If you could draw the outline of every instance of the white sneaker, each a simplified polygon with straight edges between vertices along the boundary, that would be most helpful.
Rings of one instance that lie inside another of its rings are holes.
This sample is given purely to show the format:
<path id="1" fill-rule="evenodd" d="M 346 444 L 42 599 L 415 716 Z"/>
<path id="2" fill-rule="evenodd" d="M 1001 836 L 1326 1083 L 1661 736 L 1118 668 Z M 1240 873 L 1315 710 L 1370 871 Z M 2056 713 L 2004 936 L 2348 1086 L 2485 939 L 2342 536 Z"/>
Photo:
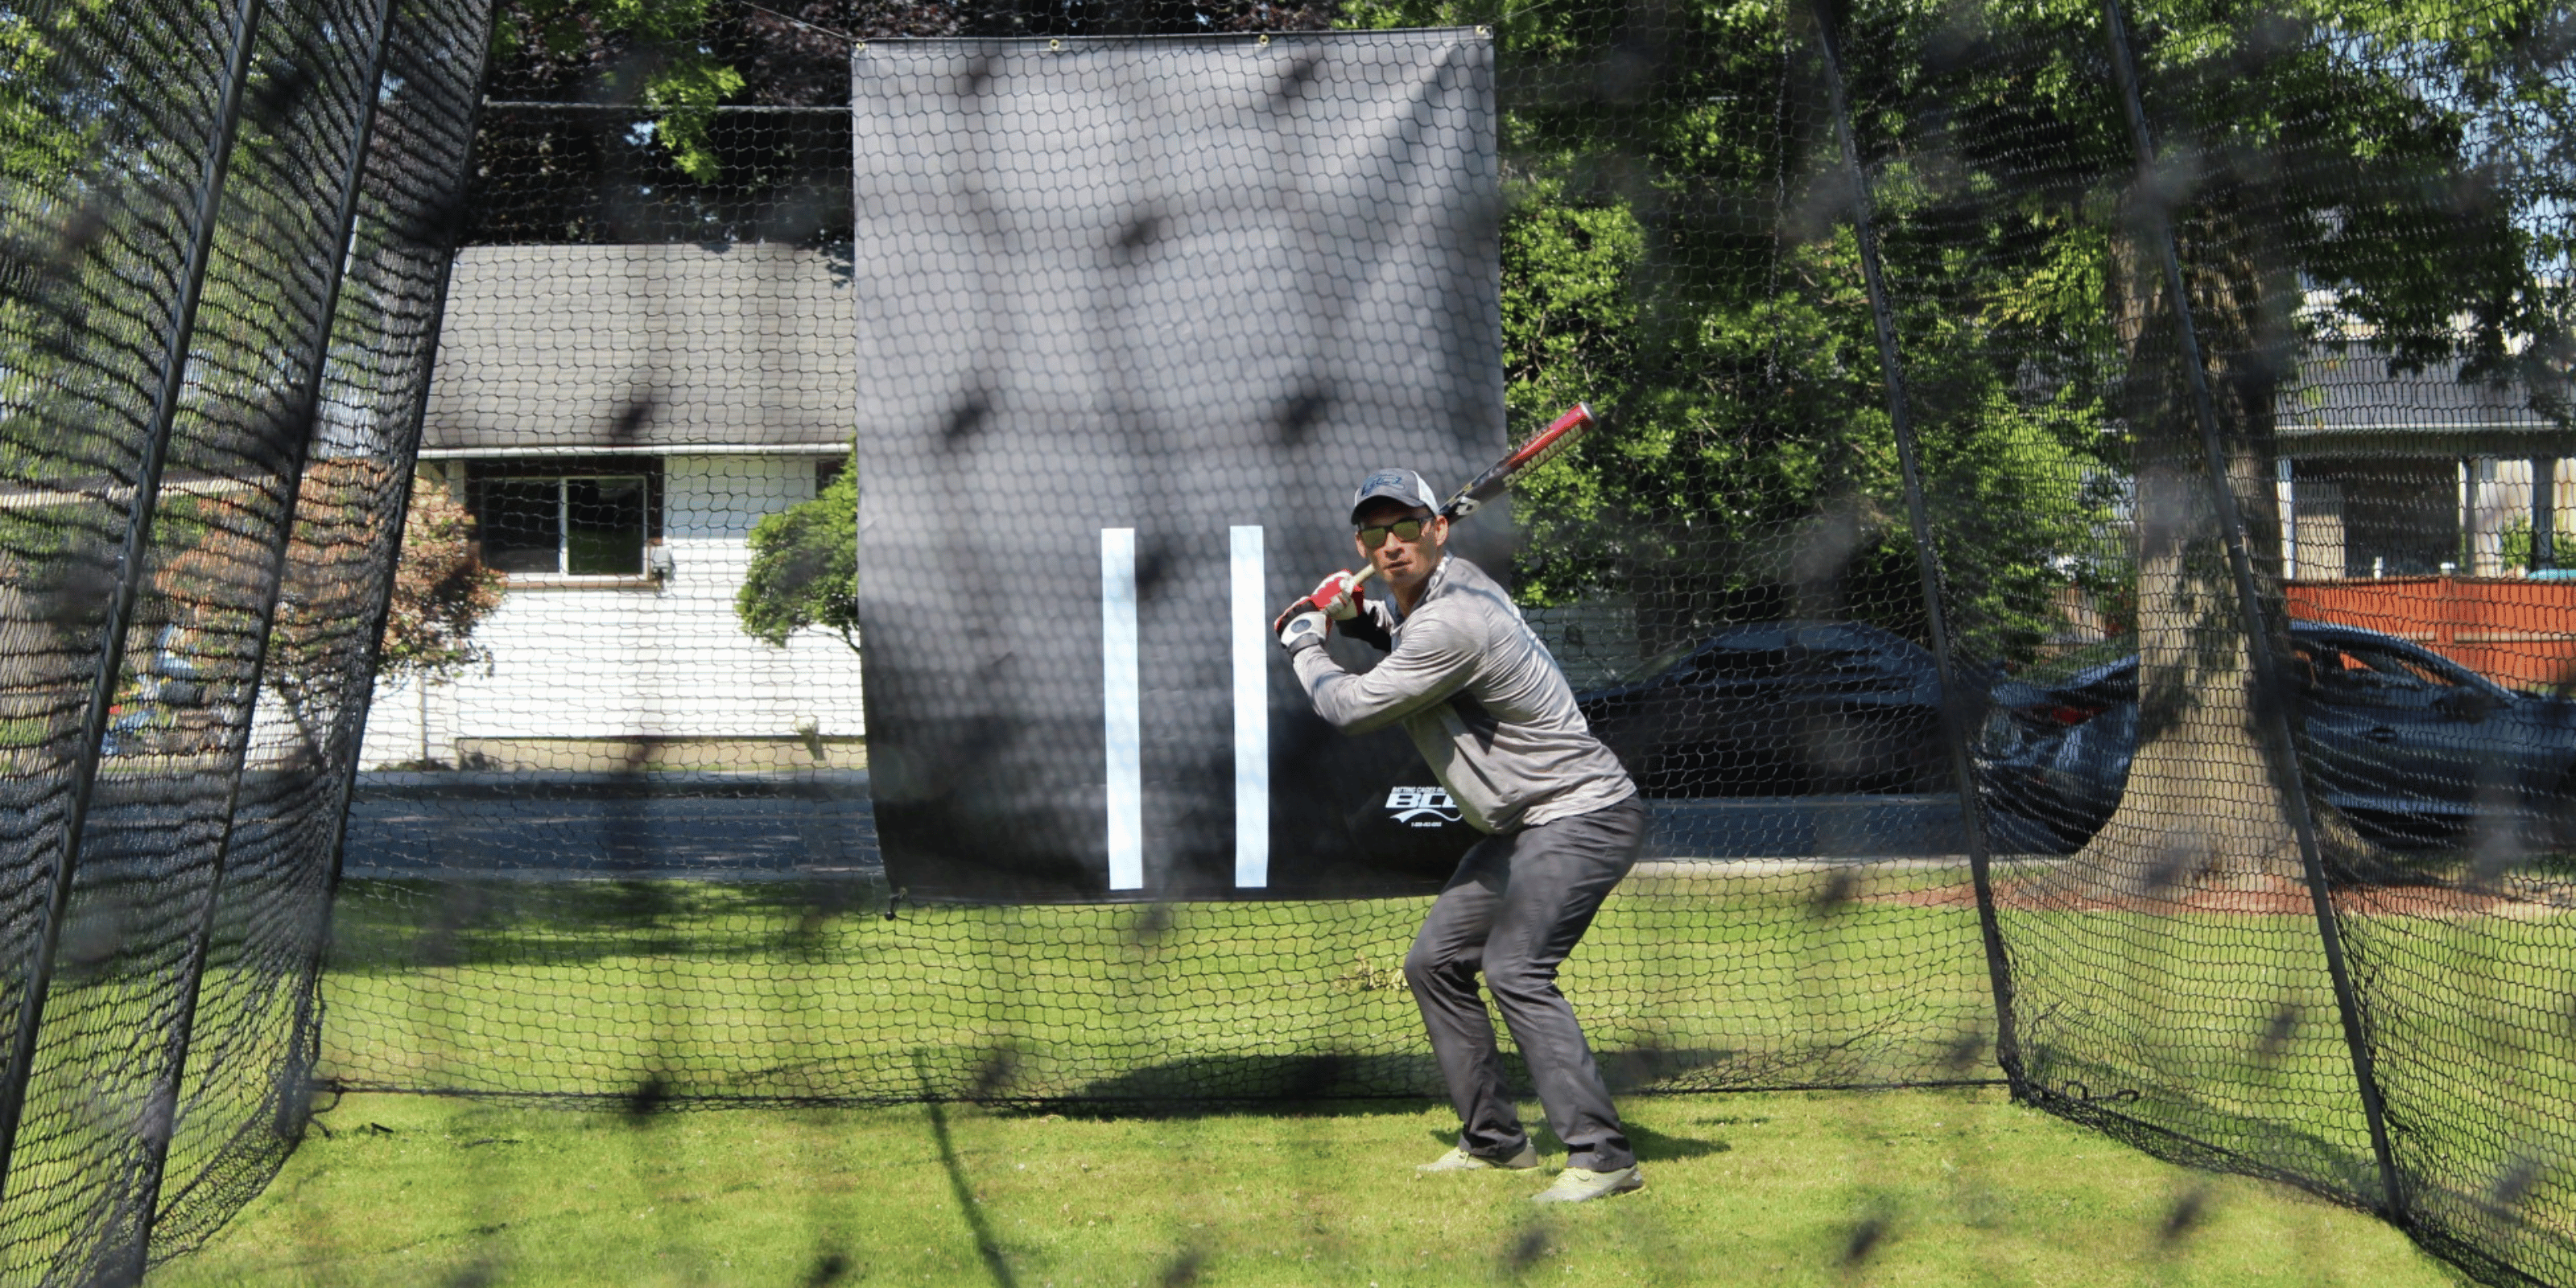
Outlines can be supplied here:
<path id="1" fill-rule="evenodd" d="M 1470 1153 L 1462 1147 L 1455 1147 L 1431 1163 L 1418 1165 L 1415 1171 L 1426 1174 L 1495 1170 L 1531 1170 L 1538 1166 L 1539 1161 L 1533 1145 L 1525 1141 L 1521 1150 L 1506 1159 L 1494 1159 Z"/>
<path id="2" fill-rule="evenodd" d="M 1610 1171 L 1595 1171 L 1574 1166 L 1563 1169 L 1549 1188 L 1532 1197 L 1531 1202 L 1541 1204 L 1582 1202 L 1643 1189 L 1644 1184 L 1640 1168 L 1633 1166 Z"/>

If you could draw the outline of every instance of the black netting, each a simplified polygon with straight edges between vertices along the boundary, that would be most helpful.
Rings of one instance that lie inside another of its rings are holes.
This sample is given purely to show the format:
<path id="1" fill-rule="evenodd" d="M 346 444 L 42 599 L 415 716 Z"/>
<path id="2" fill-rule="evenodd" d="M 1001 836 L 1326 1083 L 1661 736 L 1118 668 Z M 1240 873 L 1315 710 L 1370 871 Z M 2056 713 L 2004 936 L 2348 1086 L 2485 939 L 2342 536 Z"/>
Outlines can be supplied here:
<path id="1" fill-rule="evenodd" d="M 2568 18 L 2542 5 L 2330 13 L 2250 2 L 1456 10 L 1351 3 L 1335 11 L 807 6 L 717 15 L 693 53 L 748 77 L 722 109 L 596 23 L 569 45 L 506 26 L 490 83 L 478 2 L 0 14 L 48 52 L 0 93 L 8 145 L 0 338 L 10 840 L 0 1214 L 13 1274 L 77 1278 L 193 1247 L 269 1176 L 302 1130 L 312 1084 L 624 1105 L 973 1100 L 1151 1102 L 1436 1095 L 1441 1087 L 1399 966 L 1436 882 L 1471 836 L 1403 741 L 1331 738 L 1260 628 L 1336 565 L 1346 489 L 1379 465 L 1421 465 L 1445 489 L 1578 399 L 1602 423 L 1461 527 L 1461 549 L 1504 583 L 1651 805 L 1651 847 L 1565 967 L 1564 986 L 1620 1092 L 1985 1083 L 2173 1159 L 2275 1177 L 2381 1213 L 2484 1280 L 2576 1277 L 2568 861 L 2576 807 L 2576 553 L 2570 553 Z"/>
<path id="2" fill-rule="evenodd" d="M 2445 40 L 2370 20 L 2243 7 L 2142 5 L 2126 10 L 1941 14 L 1856 6 L 1843 44 L 1899 353 L 1924 451 L 1925 494 L 1959 669 L 1996 668 L 1977 742 L 1986 829 L 1997 851 L 2062 855 L 1996 863 L 1990 899 L 2009 953 L 2019 1090 L 2039 1103 L 2173 1157 L 2266 1173 L 2385 1212 L 2481 1274 L 2567 1275 L 2565 1219 L 2539 1215 L 2563 1125 L 2469 1109 L 2567 1041 L 2529 974 L 2562 911 L 2564 650 L 2548 562 L 2507 535 L 2554 526 L 2546 485 L 2565 435 L 2565 172 L 2553 125 L 2567 69 L 2523 55 L 2538 15 L 2476 10 Z M 1993 490 L 2013 476 L 2043 485 L 2037 498 Z"/>
<path id="3" fill-rule="evenodd" d="M 302 1130 L 317 1020 L 311 1001 L 342 797 L 354 756 L 418 403 L 481 60 L 485 11 L 475 4 L 169 6 L 134 14 L 55 5 L 1 15 L 33 73 L 13 83 L 6 207 L 9 287 L 0 341 L 6 435 L 12 875 L 9 1061 L 0 1113 L 9 1273 L 22 1277 L 116 1279 L 204 1237 L 262 1185 Z"/>

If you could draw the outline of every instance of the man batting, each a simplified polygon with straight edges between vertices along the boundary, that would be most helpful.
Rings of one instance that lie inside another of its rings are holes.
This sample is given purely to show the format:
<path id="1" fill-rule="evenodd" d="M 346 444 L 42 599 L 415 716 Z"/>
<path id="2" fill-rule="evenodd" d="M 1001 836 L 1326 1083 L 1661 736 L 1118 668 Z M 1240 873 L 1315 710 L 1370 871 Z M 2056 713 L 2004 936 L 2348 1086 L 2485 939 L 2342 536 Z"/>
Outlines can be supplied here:
<path id="1" fill-rule="evenodd" d="M 1568 1166 L 1534 1202 L 1580 1202 L 1640 1189 L 1644 1182 L 1613 1103 L 1571 1007 L 1555 985 L 1557 970 L 1638 855 L 1648 818 L 1633 783 L 1614 755 L 1591 734 L 1562 673 L 1499 585 L 1475 565 L 1445 552 L 1450 525 L 1420 474 L 1395 468 L 1372 473 L 1358 488 L 1351 513 L 1358 552 L 1384 580 L 1393 604 L 1367 598 L 1351 573 L 1336 573 L 1280 616 L 1278 636 L 1318 715 L 1348 734 L 1401 722 L 1469 824 L 1484 834 L 1442 889 L 1403 966 L 1463 1128 L 1456 1148 L 1418 1170 L 1428 1173 L 1534 1169 L 1539 1160 L 1507 1087 L 1493 1029 L 1475 980 L 1479 969 L 1530 1070 L 1550 1125 L 1570 1151 Z M 1346 672 L 1322 646 L 1332 623 L 1389 654 L 1365 675 Z"/>

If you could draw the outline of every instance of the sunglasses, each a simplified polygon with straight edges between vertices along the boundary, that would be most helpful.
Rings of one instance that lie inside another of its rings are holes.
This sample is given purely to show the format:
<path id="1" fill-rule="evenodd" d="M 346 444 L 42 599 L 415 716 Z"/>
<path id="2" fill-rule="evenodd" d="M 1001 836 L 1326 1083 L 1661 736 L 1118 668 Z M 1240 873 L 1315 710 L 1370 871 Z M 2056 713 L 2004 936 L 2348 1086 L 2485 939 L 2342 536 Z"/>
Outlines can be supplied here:
<path id="1" fill-rule="evenodd" d="M 1360 527 L 1356 533 L 1363 548 L 1372 551 L 1378 549 L 1391 533 L 1398 541 L 1410 544 L 1419 539 L 1424 529 L 1432 521 L 1427 518 L 1408 518 L 1391 524 Z"/>

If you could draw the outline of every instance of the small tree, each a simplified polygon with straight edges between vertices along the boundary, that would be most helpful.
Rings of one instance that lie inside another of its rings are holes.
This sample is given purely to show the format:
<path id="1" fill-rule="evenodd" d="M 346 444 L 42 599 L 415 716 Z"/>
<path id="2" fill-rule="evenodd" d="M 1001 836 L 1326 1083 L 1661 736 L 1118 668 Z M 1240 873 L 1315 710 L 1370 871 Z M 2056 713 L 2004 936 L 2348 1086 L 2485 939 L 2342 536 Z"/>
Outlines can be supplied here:
<path id="1" fill-rule="evenodd" d="M 480 561 L 473 517 L 442 488 L 415 488 L 411 496 L 377 670 L 379 675 L 402 678 L 442 679 L 486 658 L 486 652 L 472 640 L 473 631 L 500 603 L 507 579 Z"/>
<path id="2" fill-rule="evenodd" d="M 858 649 L 856 606 L 856 473 L 854 460 L 813 499 L 760 519 L 750 535 L 753 560 L 735 603 L 742 629 L 772 646 L 784 647 L 792 633 L 812 626 L 833 631 L 855 653 Z"/>
<path id="3" fill-rule="evenodd" d="M 377 677 L 428 682 L 447 677 L 486 657 L 471 634 L 500 603 L 505 579 L 479 560 L 471 515 L 442 488 L 416 485 L 411 494 L 374 676 L 357 674 L 365 658 L 363 631 L 370 615 L 368 566 L 379 535 L 380 511 L 393 494 L 391 469 L 367 457 L 315 461 L 305 476 L 272 638 L 267 687 L 283 702 L 310 751 L 317 751 L 332 714 Z"/>

